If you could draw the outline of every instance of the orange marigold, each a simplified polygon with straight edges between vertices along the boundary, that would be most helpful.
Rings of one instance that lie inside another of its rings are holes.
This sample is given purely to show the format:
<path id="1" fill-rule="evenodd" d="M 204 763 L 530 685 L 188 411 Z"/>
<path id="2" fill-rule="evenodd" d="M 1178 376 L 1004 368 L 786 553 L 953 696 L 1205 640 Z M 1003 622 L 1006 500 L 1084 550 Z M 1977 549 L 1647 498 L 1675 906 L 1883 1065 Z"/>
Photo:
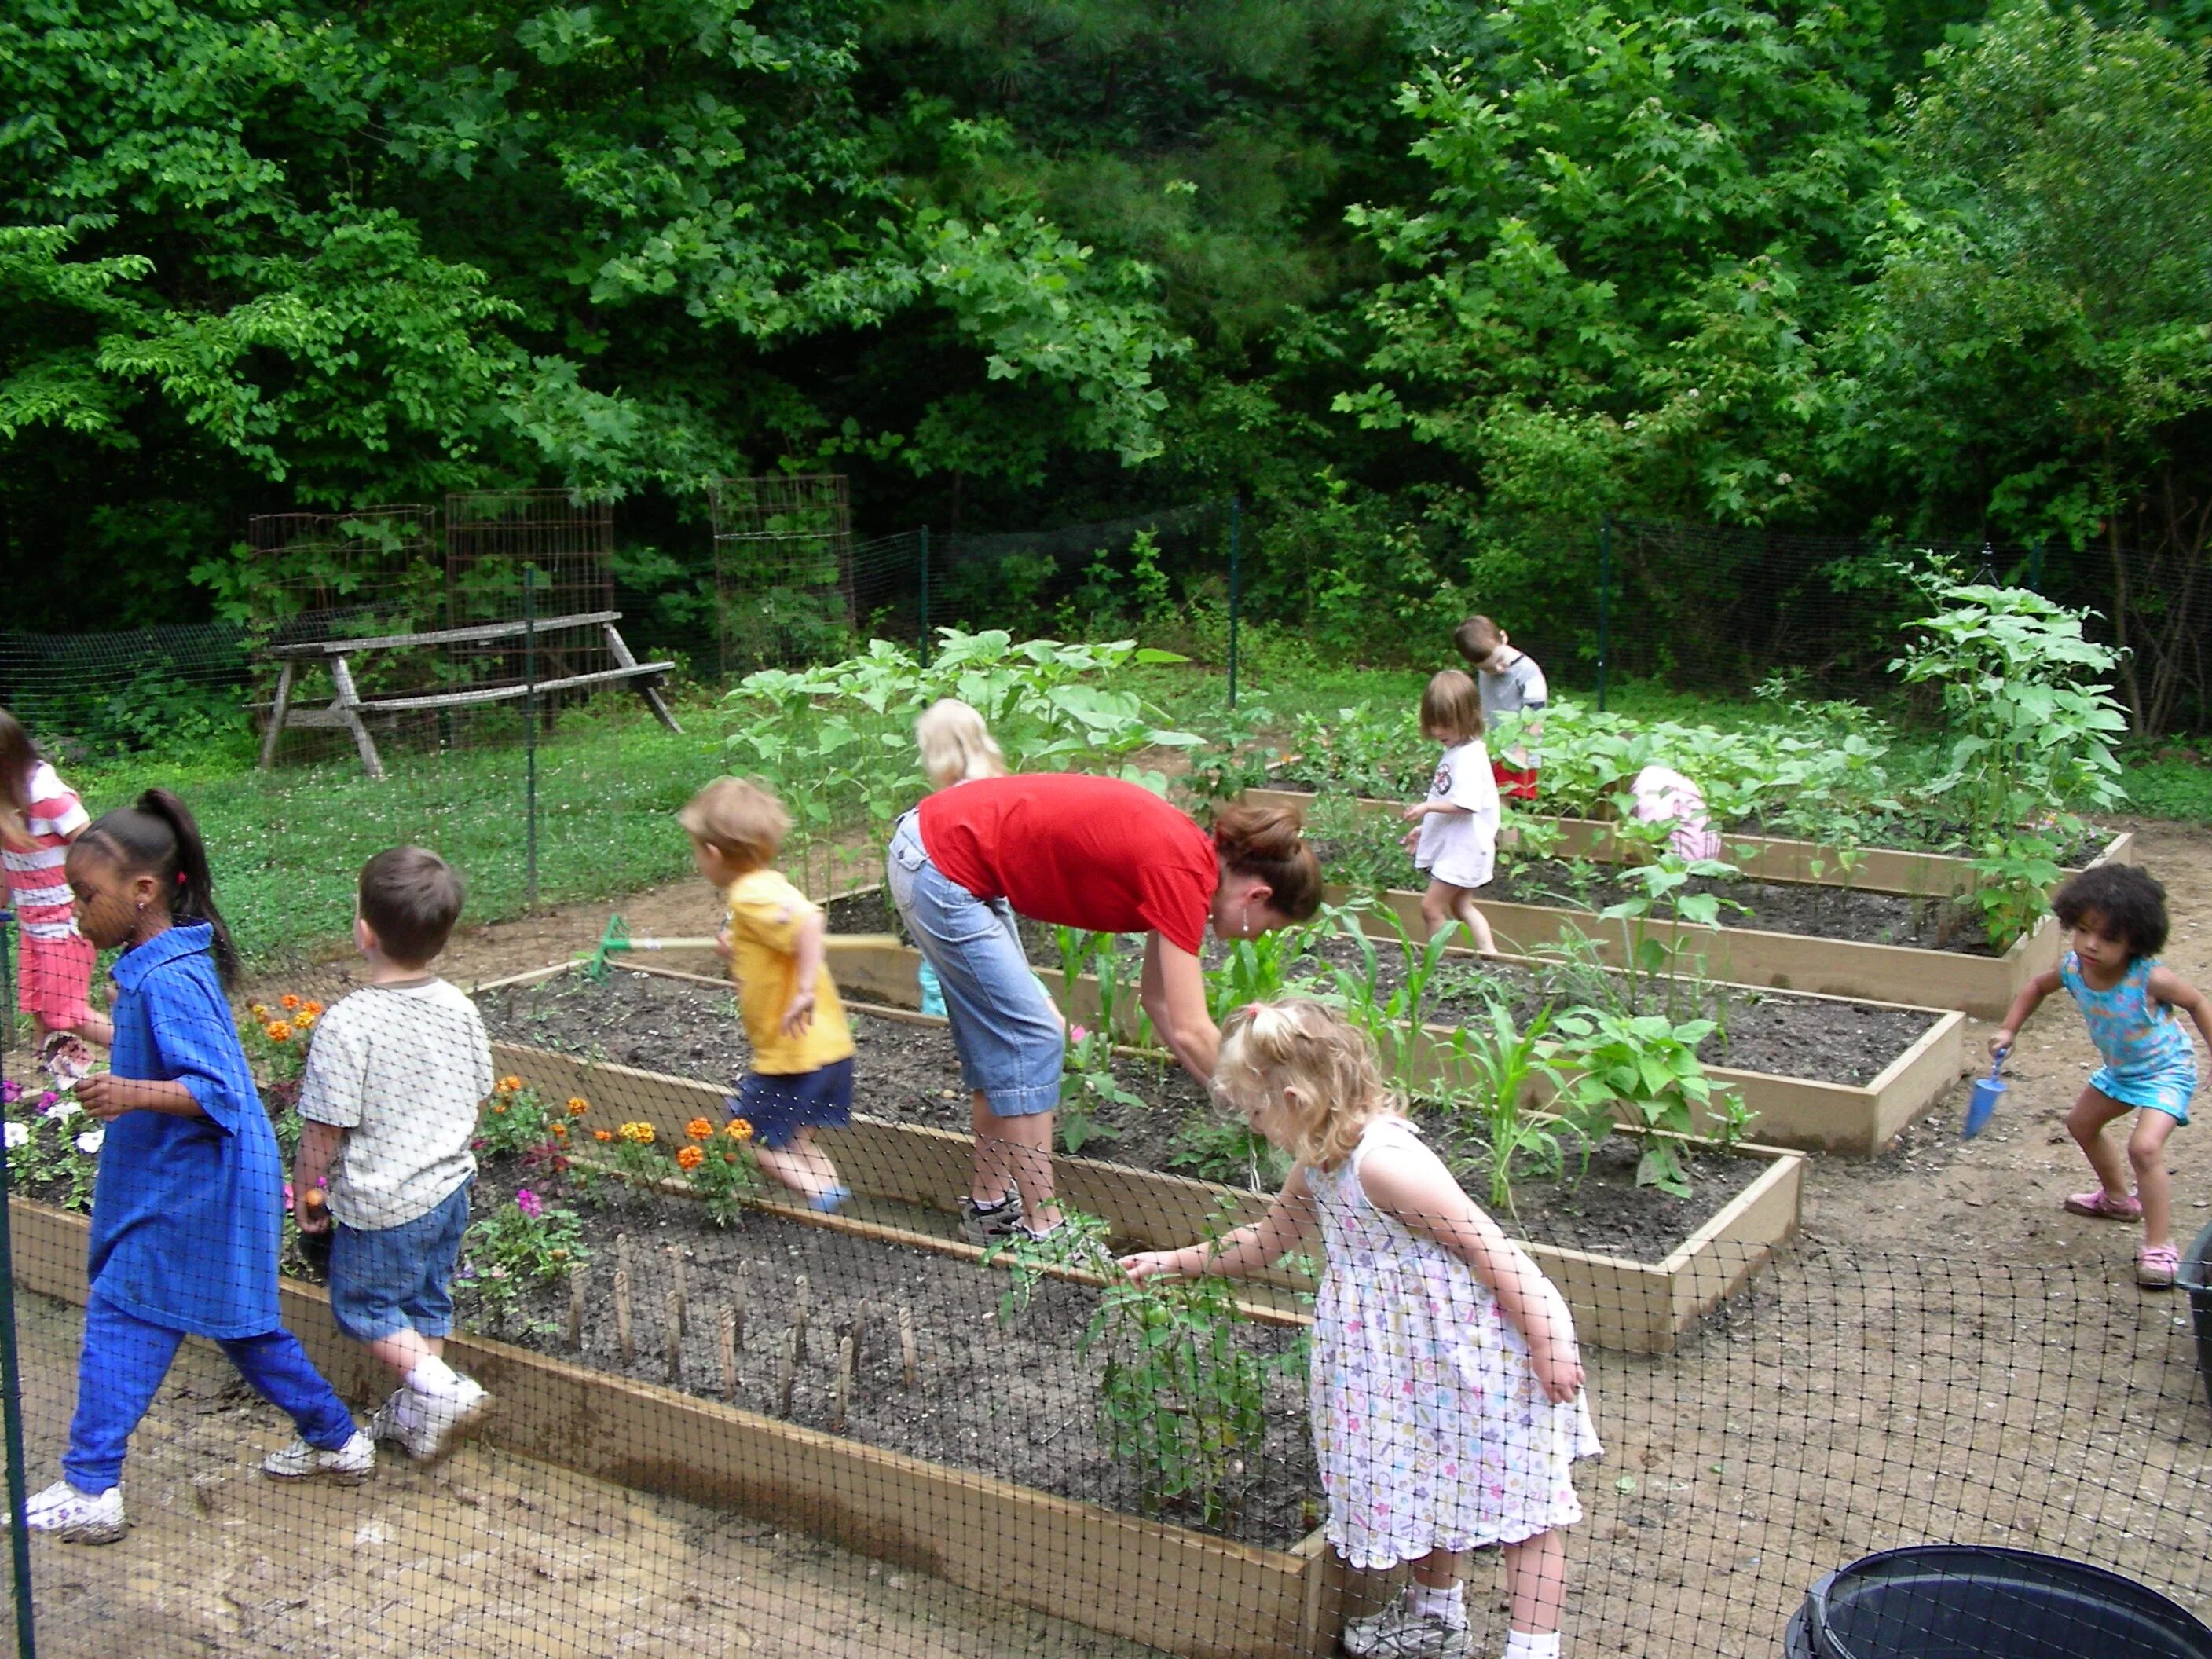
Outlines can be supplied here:
<path id="1" fill-rule="evenodd" d="M 564 1139 L 568 1135 L 568 1127 L 565 1123 L 556 1121 L 550 1125 L 550 1133 L 556 1138 Z"/>
<path id="2" fill-rule="evenodd" d="M 741 1142 L 748 1140 L 752 1137 L 754 1131 L 749 1121 L 742 1118 L 733 1118 L 724 1132 L 732 1139 Z"/>
<path id="3" fill-rule="evenodd" d="M 680 1167 L 687 1171 L 697 1168 L 704 1160 L 704 1153 L 697 1146 L 685 1146 L 678 1150 L 676 1155 L 676 1160 Z"/>
<path id="4" fill-rule="evenodd" d="M 294 1035 L 293 1027 L 287 1022 L 279 1020 L 271 1023 L 264 1028 L 266 1036 L 272 1042 L 282 1043 L 288 1042 Z"/>
<path id="5" fill-rule="evenodd" d="M 602 1129 L 593 1131 L 594 1139 L 602 1143 L 611 1142 L 614 1139 L 614 1133 Z"/>
<path id="6" fill-rule="evenodd" d="M 588 1102 L 583 1097 L 571 1097 L 566 1103 L 566 1109 L 570 1115 L 583 1115 L 589 1110 Z"/>
<path id="7" fill-rule="evenodd" d="M 319 1018 L 325 1012 L 324 1006 L 316 1000 L 309 1000 L 305 1003 L 302 1012 L 312 1018 Z"/>
<path id="8" fill-rule="evenodd" d="M 287 993 L 280 998 L 281 1006 L 289 1012 L 299 1010 L 302 1005 L 302 1000 L 297 994 Z"/>
<path id="9" fill-rule="evenodd" d="M 712 1138 L 715 1132 L 714 1126 L 710 1121 L 703 1117 L 692 1120 L 686 1125 L 686 1135 L 693 1140 L 705 1140 Z"/>
<path id="10" fill-rule="evenodd" d="M 520 1091 L 524 1087 L 522 1080 L 517 1076 L 510 1075 L 500 1079 L 495 1086 L 495 1091 L 501 1093 L 513 1093 Z"/>

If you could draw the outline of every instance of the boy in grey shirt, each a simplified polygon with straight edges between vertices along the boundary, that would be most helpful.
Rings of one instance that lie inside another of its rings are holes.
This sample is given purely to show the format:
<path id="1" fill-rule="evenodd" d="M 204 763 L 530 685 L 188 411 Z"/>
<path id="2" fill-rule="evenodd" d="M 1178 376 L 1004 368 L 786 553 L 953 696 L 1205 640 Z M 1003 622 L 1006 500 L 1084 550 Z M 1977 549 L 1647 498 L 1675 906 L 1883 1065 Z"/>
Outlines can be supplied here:
<path id="1" fill-rule="evenodd" d="M 1549 698 L 1544 675 L 1534 659 L 1512 646 L 1506 633 L 1487 616 L 1475 616 L 1462 623 L 1455 633 L 1455 644 L 1476 676 L 1483 717 L 1486 728 L 1507 714 L 1522 716 L 1519 739 L 1512 748 L 1492 750 L 1492 774 L 1502 796 L 1522 801 L 1534 801 L 1537 792 L 1538 762 L 1535 744 L 1541 732 L 1541 715 Z"/>
<path id="2" fill-rule="evenodd" d="M 370 859 L 360 877 L 355 939 L 368 966 L 368 984 L 330 1009 L 315 1032 L 298 1100 L 303 1126 L 293 1184 L 301 1200 L 329 1176 L 328 1216 L 298 1206 L 303 1231 L 334 1226 L 328 1285 L 336 1323 L 393 1371 L 402 1385 L 370 1419 L 371 1438 L 397 1441 L 418 1461 L 439 1456 L 454 1431 L 482 1413 L 490 1398 L 480 1385 L 447 1365 L 441 1354 L 453 1316 L 449 1284 L 469 1218 L 469 1188 L 477 1167 L 471 1150 L 480 1103 L 494 1087 L 490 1046 L 478 1013 L 468 997 L 428 970 L 456 923 L 465 896 L 459 876 L 434 853 L 399 847 Z"/>

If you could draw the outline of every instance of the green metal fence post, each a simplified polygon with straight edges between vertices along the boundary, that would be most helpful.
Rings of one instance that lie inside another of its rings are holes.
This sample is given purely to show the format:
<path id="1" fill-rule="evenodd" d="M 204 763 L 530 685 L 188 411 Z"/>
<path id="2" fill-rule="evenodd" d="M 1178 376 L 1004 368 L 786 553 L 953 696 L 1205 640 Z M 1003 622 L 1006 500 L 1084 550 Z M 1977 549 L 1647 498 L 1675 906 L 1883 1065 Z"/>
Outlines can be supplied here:
<path id="1" fill-rule="evenodd" d="M 928 666 L 931 653 L 930 590 L 930 532 L 926 524 L 919 530 L 919 556 L 920 655 L 922 666 Z"/>
<path id="2" fill-rule="evenodd" d="M 1237 705 L 1237 691 L 1241 584 L 1241 502 L 1239 494 L 1232 492 L 1230 506 L 1228 593 L 1228 707 L 1233 710 Z"/>
<path id="3" fill-rule="evenodd" d="M 4 1424 L 7 1493 L 19 1659 L 35 1659 L 36 1644 L 32 1591 L 30 1544 L 26 1520 L 27 1491 L 16 1314 L 12 1270 L 12 1238 L 7 1158 L 0 1155 L 0 1422 Z"/>
<path id="4" fill-rule="evenodd" d="M 2047 538 L 2039 538 L 2031 552 L 2027 580 L 2027 586 L 2031 590 L 2040 593 L 2043 586 L 2045 554 Z"/>
<path id="5" fill-rule="evenodd" d="M 526 884 L 527 905 L 534 908 L 539 899 L 538 818 L 536 686 L 537 670 L 536 611 L 536 565 L 526 562 L 523 570 L 525 673 L 526 677 L 524 703 L 526 763 Z"/>
<path id="6" fill-rule="evenodd" d="M 1609 514 L 1603 518 L 1601 527 L 1597 607 L 1598 642 L 1596 672 L 1596 701 L 1599 712 L 1604 712 L 1606 707 L 1609 633 L 1608 626 L 1611 550 L 1613 522 Z"/>

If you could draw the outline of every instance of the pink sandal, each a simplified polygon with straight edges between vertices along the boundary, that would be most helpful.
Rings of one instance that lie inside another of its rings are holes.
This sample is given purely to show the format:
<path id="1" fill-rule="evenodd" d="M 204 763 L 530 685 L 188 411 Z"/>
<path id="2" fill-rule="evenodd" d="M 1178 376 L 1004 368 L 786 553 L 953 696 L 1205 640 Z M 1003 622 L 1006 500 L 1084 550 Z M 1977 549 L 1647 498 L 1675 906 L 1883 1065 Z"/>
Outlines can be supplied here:
<path id="1" fill-rule="evenodd" d="M 2146 1247 L 2139 1254 L 2136 1278 L 2140 1286 L 2155 1289 L 2169 1289 L 2174 1285 L 2180 1261 L 2176 1249 L 2169 1247 Z"/>
<path id="2" fill-rule="evenodd" d="M 2069 1195 L 2063 1201 L 2063 1209 L 2069 1213 L 2099 1218 L 2123 1221 L 2138 1221 L 2142 1214 L 2140 1200 L 2132 1194 L 2118 1200 L 2100 1188 Z"/>

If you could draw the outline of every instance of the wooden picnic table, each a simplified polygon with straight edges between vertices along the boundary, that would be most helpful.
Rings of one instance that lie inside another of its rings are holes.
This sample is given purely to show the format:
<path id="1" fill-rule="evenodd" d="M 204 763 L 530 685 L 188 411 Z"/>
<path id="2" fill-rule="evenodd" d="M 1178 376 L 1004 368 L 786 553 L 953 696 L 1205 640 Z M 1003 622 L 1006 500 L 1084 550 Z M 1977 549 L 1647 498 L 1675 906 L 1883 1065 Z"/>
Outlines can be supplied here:
<path id="1" fill-rule="evenodd" d="M 477 706 L 592 685 L 627 683 L 635 690 L 661 724 L 672 732 L 681 732 L 659 690 L 674 661 L 638 662 L 619 633 L 620 611 L 596 611 L 525 621 L 518 620 L 429 631 L 272 646 L 264 653 L 280 664 L 278 681 L 260 753 L 261 769 L 271 768 L 281 734 L 285 729 L 343 729 L 351 735 L 368 776 L 381 780 L 386 772 L 364 717 Z M 536 680 L 465 687 L 449 691 L 365 697 L 357 691 L 349 659 L 374 653 L 465 643 L 478 643 L 590 628 L 601 629 L 616 667 Z M 293 708 L 292 690 L 301 667 L 325 666 L 335 688 L 331 702 L 319 708 Z"/>

